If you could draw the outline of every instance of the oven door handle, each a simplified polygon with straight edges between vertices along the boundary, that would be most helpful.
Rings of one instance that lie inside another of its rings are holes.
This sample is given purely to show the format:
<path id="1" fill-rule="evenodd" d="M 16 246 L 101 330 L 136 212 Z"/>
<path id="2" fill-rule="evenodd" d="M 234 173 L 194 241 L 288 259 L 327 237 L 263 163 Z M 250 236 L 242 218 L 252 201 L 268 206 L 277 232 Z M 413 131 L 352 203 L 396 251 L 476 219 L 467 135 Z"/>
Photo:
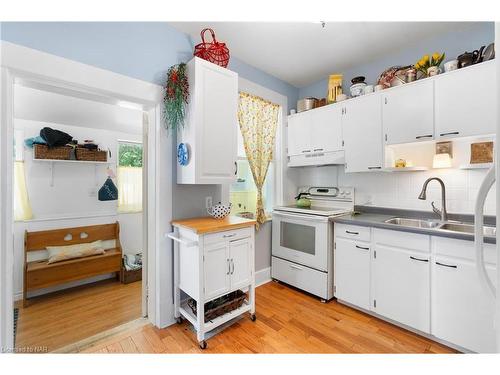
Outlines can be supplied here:
<path id="1" fill-rule="evenodd" d="M 296 213 L 286 213 L 282 211 L 273 211 L 273 216 L 275 216 L 299 220 L 305 220 L 315 222 L 328 222 L 328 217 L 315 215 L 308 215 Z"/>

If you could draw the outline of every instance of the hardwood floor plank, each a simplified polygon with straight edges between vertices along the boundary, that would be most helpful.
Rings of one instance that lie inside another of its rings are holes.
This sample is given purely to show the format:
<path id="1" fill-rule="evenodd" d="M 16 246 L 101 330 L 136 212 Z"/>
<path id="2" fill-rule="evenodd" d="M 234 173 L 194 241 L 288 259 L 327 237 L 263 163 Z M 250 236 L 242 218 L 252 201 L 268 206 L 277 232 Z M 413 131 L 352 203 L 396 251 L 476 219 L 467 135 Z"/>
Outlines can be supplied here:
<path id="1" fill-rule="evenodd" d="M 199 349 L 196 334 L 187 321 L 160 330 L 150 324 L 109 337 L 86 348 L 84 352 L 96 352 L 185 353 L 211 354 L 220 353 L 409 353 L 455 353 L 456 351 L 412 332 L 406 330 L 334 301 L 324 304 L 316 298 L 284 285 L 275 283 L 269 283 L 256 288 L 256 309 L 257 319 L 254 323 L 246 316 L 207 340 L 208 346 L 206 350 Z"/>

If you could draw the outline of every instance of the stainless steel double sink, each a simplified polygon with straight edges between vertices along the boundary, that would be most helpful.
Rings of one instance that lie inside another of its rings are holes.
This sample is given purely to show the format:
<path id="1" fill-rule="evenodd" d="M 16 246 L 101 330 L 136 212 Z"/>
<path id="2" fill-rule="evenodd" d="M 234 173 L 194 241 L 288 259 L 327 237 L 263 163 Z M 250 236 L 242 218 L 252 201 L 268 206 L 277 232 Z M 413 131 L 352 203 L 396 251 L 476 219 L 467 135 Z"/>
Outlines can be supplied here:
<path id="1" fill-rule="evenodd" d="M 386 223 L 406 227 L 429 229 L 433 229 L 439 231 L 454 233 L 459 233 L 474 234 L 474 226 L 473 224 L 450 221 L 444 222 L 436 220 L 426 219 L 418 219 L 395 217 L 384 221 Z M 483 230 L 484 236 L 492 237 L 496 237 L 496 227 L 490 226 L 483 226 Z"/>

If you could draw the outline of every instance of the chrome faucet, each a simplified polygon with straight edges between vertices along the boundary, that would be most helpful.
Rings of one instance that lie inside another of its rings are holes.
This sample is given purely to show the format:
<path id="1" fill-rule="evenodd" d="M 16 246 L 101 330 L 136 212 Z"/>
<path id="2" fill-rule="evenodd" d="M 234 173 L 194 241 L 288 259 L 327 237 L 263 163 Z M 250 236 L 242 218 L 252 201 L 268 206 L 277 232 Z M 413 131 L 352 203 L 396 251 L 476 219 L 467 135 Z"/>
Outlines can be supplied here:
<path id="1" fill-rule="evenodd" d="M 426 200 L 426 192 L 427 186 L 430 181 L 435 180 L 441 185 L 442 197 L 442 206 L 441 210 L 435 207 L 434 202 L 431 203 L 433 211 L 439 215 L 441 216 L 441 220 L 443 221 L 447 221 L 448 220 L 448 216 L 446 208 L 446 199 L 445 186 L 443 181 L 439 178 L 435 177 L 431 177 L 426 180 L 423 185 L 422 190 L 419 196 L 418 195 L 418 199 L 422 200 Z"/>

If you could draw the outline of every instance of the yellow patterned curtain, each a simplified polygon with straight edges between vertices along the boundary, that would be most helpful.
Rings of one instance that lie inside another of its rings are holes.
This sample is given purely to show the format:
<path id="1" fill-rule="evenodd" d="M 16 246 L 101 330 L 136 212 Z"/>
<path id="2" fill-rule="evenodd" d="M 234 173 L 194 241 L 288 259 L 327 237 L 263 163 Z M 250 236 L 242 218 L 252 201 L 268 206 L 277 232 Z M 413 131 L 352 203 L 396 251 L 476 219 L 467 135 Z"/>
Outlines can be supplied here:
<path id="1" fill-rule="evenodd" d="M 273 158 L 277 125 L 278 121 L 279 105 L 270 102 L 258 97 L 240 91 L 239 98 L 238 118 L 246 154 L 257 189 L 257 207 L 256 211 L 257 229 L 266 219 L 262 195 L 262 188 L 264 184 L 270 162 Z"/>

